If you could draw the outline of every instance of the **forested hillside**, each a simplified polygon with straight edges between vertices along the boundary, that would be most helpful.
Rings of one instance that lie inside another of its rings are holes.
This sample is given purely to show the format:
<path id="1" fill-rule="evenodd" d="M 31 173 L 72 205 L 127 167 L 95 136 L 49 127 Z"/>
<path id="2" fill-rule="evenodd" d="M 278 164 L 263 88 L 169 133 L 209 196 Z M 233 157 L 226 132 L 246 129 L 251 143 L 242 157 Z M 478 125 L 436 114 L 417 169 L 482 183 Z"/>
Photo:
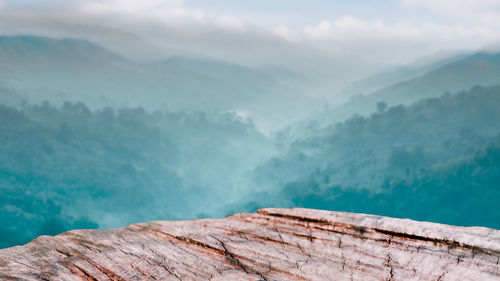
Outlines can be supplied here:
<path id="1" fill-rule="evenodd" d="M 1 105 L 0 155 L 1 191 L 1 247 L 23 243 L 41 234 L 53 234 L 73 228 L 115 227 L 133 222 L 170 218 L 186 218 L 214 216 L 266 206 L 295 206 L 344 211 L 362 212 L 463 225 L 479 225 L 500 228 L 498 212 L 494 211 L 500 196 L 498 186 L 500 171 L 500 87 L 475 87 L 469 91 L 423 100 L 408 106 L 386 107 L 384 102 L 379 103 L 377 112 L 368 117 L 354 116 L 348 120 L 320 130 L 312 129 L 288 147 L 278 147 L 279 139 L 272 140 L 260 134 L 251 123 L 231 114 L 149 112 L 141 108 L 91 110 L 84 103 L 66 103 L 60 106 L 44 103 L 37 105 L 24 104 L 20 109 Z"/>
<path id="2" fill-rule="evenodd" d="M 22 244 L 42 234 L 54 234 L 74 228 L 107 228 L 160 219 L 189 219 L 203 217 L 218 217 L 259 207 L 298 206 L 344 211 L 362 212 L 463 225 L 478 225 L 500 228 L 498 212 L 493 211 L 499 201 L 500 86 L 487 86 L 499 82 L 500 60 L 498 54 L 479 54 L 442 61 L 418 78 L 397 84 L 348 104 L 337 110 L 320 103 L 305 89 L 317 83 L 306 74 L 294 72 L 282 66 L 264 65 L 255 68 L 204 58 L 171 57 L 160 61 L 135 61 L 120 56 L 89 42 L 71 39 L 59 40 L 33 36 L 0 37 L 0 247 Z M 469 89 L 462 91 L 443 94 L 448 89 Z M 389 75 L 384 83 L 402 77 Z M 337 119 L 341 114 L 349 114 L 349 119 Z"/>
<path id="3" fill-rule="evenodd" d="M 219 197 L 224 196 L 227 203 L 245 192 L 243 183 L 246 172 L 265 155 L 272 154 L 272 148 L 266 138 L 256 131 L 252 125 L 233 115 L 208 115 L 204 113 L 189 113 L 148 112 L 141 108 L 105 109 L 92 111 L 82 103 L 67 103 L 57 107 L 47 103 L 39 105 L 26 105 L 19 109 L 0 105 L 0 187 L 0 248 L 27 242 L 40 234 L 53 234 L 75 228 L 116 227 L 134 222 L 168 218 L 189 218 L 206 215 L 220 215 Z"/>
<path id="4" fill-rule="evenodd" d="M 286 154 L 272 159 L 257 169 L 256 178 L 259 183 L 282 188 L 278 193 L 266 193 L 248 208 L 274 203 L 278 201 L 285 205 L 369 213 L 462 225 L 479 225 L 500 228 L 500 215 L 495 210 L 500 198 L 498 186 L 500 171 L 500 87 L 475 87 L 471 90 L 453 95 L 449 94 L 436 98 L 426 99 L 408 106 L 385 107 L 384 103 L 379 104 L 378 112 L 368 117 L 355 116 L 346 121 L 327 128 L 292 145 Z"/>

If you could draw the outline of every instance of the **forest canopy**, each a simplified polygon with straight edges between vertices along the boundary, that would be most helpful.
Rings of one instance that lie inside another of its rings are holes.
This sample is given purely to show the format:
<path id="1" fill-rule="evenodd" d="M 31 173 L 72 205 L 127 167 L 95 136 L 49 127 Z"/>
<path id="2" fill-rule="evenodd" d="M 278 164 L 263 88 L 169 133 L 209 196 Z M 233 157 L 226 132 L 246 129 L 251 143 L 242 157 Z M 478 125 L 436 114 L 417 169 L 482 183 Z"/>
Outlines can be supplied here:
<path id="1" fill-rule="evenodd" d="M 498 186 L 500 171 L 500 87 L 476 87 L 468 91 L 424 99 L 410 105 L 388 106 L 381 100 L 369 116 L 355 115 L 342 122 L 333 122 L 328 126 L 319 129 L 312 120 L 309 128 L 297 131 L 303 133 L 287 143 L 281 142 L 288 134 L 286 130 L 271 136 L 264 135 L 255 128 L 251 121 L 230 113 L 152 111 L 142 108 L 91 108 L 80 102 L 67 102 L 57 106 L 47 102 L 36 104 L 25 103 L 17 107 L 0 105 L 0 196 L 0 248 L 21 244 L 43 234 L 51 235 L 75 228 L 101 228 L 118 227 L 129 223 L 162 219 L 181 219 L 222 216 L 235 212 L 252 211 L 260 207 L 303 207 L 368 213 L 461 225 L 500 228 L 500 214 L 495 211 L 500 198 Z"/>

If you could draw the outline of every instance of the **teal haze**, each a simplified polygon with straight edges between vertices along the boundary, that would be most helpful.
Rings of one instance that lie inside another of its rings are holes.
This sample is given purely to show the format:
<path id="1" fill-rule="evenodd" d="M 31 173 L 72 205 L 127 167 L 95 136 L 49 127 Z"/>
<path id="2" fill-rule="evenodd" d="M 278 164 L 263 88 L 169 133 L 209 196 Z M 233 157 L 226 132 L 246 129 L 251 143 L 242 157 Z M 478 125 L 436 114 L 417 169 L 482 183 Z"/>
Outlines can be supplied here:
<path id="1" fill-rule="evenodd" d="M 256 1 L 252 2 L 179 0 L 117 1 L 0 1 L 0 248 L 24 244 L 40 235 L 52 235 L 79 228 L 118 228 L 132 223 L 156 220 L 221 217 L 237 212 L 251 212 L 264 207 L 301 207 L 366 213 L 467 226 L 481 226 L 500 229 L 500 135 L 500 53 L 494 40 L 500 38 L 492 28 L 498 7 L 484 0 L 473 9 L 483 33 L 465 17 L 461 36 L 451 32 L 444 43 L 439 33 L 455 29 L 455 19 L 463 13 L 460 8 L 446 14 L 442 9 L 443 0 L 429 6 L 429 1 L 314 1 L 306 8 L 301 1 Z M 419 11 L 403 23 L 397 13 L 407 15 Z M 452 51 L 448 47 L 459 41 L 467 42 Z"/>

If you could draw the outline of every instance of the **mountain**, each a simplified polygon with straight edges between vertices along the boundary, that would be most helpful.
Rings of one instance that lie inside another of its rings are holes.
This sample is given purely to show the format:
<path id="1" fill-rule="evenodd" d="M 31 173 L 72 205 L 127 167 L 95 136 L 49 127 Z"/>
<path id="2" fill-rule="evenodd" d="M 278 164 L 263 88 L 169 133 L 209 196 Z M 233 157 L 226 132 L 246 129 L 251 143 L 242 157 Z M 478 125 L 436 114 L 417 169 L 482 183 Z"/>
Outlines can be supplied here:
<path id="1" fill-rule="evenodd" d="M 248 210 L 269 206 L 290 206 L 369 213 L 467 226 L 478 225 L 500 228 L 500 213 L 487 211 L 495 208 L 500 199 L 498 186 L 500 171 L 500 85 L 484 88 L 478 86 L 468 91 L 425 99 L 407 106 L 400 105 L 386 108 L 368 116 L 354 116 L 342 122 L 318 129 L 312 123 L 309 133 L 289 145 L 286 152 L 271 158 L 256 169 L 254 175 L 258 186 L 263 186 L 261 194 L 256 194 L 252 204 L 248 204 Z"/>
<path id="2" fill-rule="evenodd" d="M 381 90 L 385 88 L 401 82 L 408 81 L 422 76 L 447 64 L 465 59 L 472 54 L 466 53 L 438 53 L 431 56 L 422 57 L 407 65 L 401 66 L 389 71 L 378 74 L 356 81 L 341 91 L 341 95 L 347 98 L 358 95 L 370 94 Z"/>
<path id="3" fill-rule="evenodd" d="M 32 36 L 2 36 L 0 40 L 0 86 L 16 93 L 23 99 L 33 103 L 39 103 L 45 100 L 55 103 L 83 101 L 91 107 L 116 106 L 127 106 L 131 104 L 151 109 L 219 111 L 231 111 L 255 119 L 257 123 L 263 124 L 264 115 L 268 120 L 266 124 L 275 126 L 302 117 L 320 103 L 308 95 L 303 87 L 298 86 L 293 78 L 267 71 L 263 68 L 258 69 L 208 58 L 194 57 L 174 57 L 156 61 L 134 61 L 118 55 L 90 42 L 72 39 L 56 39 Z M 291 107 L 297 109 L 293 114 L 285 110 Z"/>
<path id="4" fill-rule="evenodd" d="M 447 92 L 456 92 L 461 90 L 465 90 L 477 85 L 482 86 L 490 86 L 500 84 L 500 53 L 495 53 L 491 54 L 485 53 L 478 53 L 464 59 L 446 64 L 420 77 L 388 87 L 374 93 L 373 98 L 381 100 L 385 100 L 392 105 L 411 102 L 428 97 L 433 97 L 441 95 Z"/>
<path id="5" fill-rule="evenodd" d="M 253 214 L 240 213 L 221 219 L 211 219 L 184 221 L 159 221 L 132 225 L 116 230 L 75 230 L 54 237 L 42 236 L 23 246 L 0 250 L 0 278 L 7 280 L 137 280 L 141 279 L 164 280 L 330 280 L 334 275 L 337 280 L 494 280 L 498 280 L 498 260 L 500 249 L 500 231 L 486 228 L 469 228 L 361 214 L 336 212 L 294 208 L 290 209 L 262 209 Z"/>
<path id="6" fill-rule="evenodd" d="M 146 30 L 138 26 L 128 25 L 120 27 L 110 26 L 104 21 L 91 24 L 83 24 L 77 20 L 47 18 L 42 21 L 28 21 L 25 17 L 12 15 L 0 19 L 0 24 L 5 23 L 6 28 L 10 27 L 9 34 L 36 34 L 40 36 L 83 39 L 93 42 L 127 58 L 140 61 L 151 60 L 158 61 L 172 56 L 191 57 L 207 57 L 253 68 L 268 67 L 281 67 L 305 75 L 314 82 L 307 84 L 307 93 L 317 98 L 329 97 L 338 90 L 361 78 L 377 73 L 386 66 L 380 63 L 363 59 L 351 53 L 340 46 L 328 49 L 312 47 L 306 44 L 288 41 L 273 33 L 255 26 L 246 26 L 241 29 L 221 29 L 209 24 L 197 26 L 196 28 L 180 28 L 168 25 L 149 26 Z"/>
<path id="7" fill-rule="evenodd" d="M 81 103 L 66 103 L 58 107 L 46 102 L 39 105 L 24 104 L 19 108 L 0 105 L 0 175 L 0 248 L 23 244 L 42 234 L 55 234 L 75 228 L 117 227 L 135 222 L 159 219 L 193 218 L 207 216 L 223 216 L 225 204 L 252 192 L 245 177 L 258 163 L 275 153 L 272 143 L 251 124 L 230 113 L 219 114 L 157 111 L 151 112 L 139 107 L 114 109 L 107 107 L 103 109 L 94 110 Z"/>
<path id="8" fill-rule="evenodd" d="M 0 57 L 3 63 L 10 63 L 12 67 L 18 66 L 12 63 L 18 63 L 22 62 L 29 63 L 64 63 L 69 65 L 74 64 L 80 64 L 83 62 L 88 62 L 83 66 L 93 64 L 106 64 L 110 62 L 122 62 L 121 58 L 106 50 L 86 41 L 71 39 L 53 39 L 31 36 L 0 36 Z"/>
<path id="9" fill-rule="evenodd" d="M 338 119 L 343 119 L 355 113 L 362 114 L 368 114 L 375 111 L 377 103 L 383 101 L 390 105 L 407 104 L 429 97 L 436 97 L 448 92 L 452 93 L 463 90 L 467 90 L 477 85 L 482 86 L 500 85 L 500 53 L 477 53 L 469 56 L 460 55 L 440 61 L 428 67 L 415 69 L 409 68 L 405 68 L 392 73 L 385 74 L 359 82 L 360 86 L 353 89 L 358 89 L 360 94 L 352 97 L 350 101 L 334 109 L 332 114 Z M 400 80 L 400 81 L 380 89 L 370 92 L 370 87 L 376 89 L 385 83 L 390 82 Z M 405 77 L 410 77 L 411 79 L 401 81 Z"/>
<path id="10" fill-rule="evenodd" d="M 104 95 L 108 98 L 124 96 L 131 88 L 121 85 L 133 81 L 134 69 L 129 61 L 87 41 L 68 39 L 54 39 L 30 36 L 1 36 L 0 41 L 0 82 L 6 88 L 19 92 L 23 97 L 31 102 L 39 102 L 44 100 L 55 101 L 94 100 Z"/>

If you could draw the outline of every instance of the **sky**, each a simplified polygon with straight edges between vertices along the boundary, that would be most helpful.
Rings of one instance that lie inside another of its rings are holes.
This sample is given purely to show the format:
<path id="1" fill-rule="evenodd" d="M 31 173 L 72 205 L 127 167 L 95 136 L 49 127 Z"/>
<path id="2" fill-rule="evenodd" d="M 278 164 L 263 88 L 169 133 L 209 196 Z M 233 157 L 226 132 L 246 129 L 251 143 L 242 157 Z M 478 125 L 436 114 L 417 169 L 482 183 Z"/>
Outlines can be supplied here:
<path id="1" fill-rule="evenodd" d="M 289 42 L 307 45 L 324 50 L 340 50 L 347 51 L 361 57 L 390 62 L 410 61 L 418 57 L 445 50 L 475 49 L 500 45 L 500 0 L 352 0 L 348 1 L 330 0 L 258 0 L 247 1 L 227 0 L 0 0 L 0 27 L 0 31 L 5 33 L 12 29 L 6 21 L 14 16 L 33 21 L 37 19 L 56 18 L 61 21 L 76 21 L 90 25 L 106 25 L 131 30 L 139 35 L 151 38 L 151 29 L 157 31 L 163 28 L 178 31 L 183 34 L 185 30 L 197 30 L 190 37 L 200 36 L 206 39 L 206 34 L 219 33 L 229 37 L 250 36 L 254 33 L 266 33 Z"/>

